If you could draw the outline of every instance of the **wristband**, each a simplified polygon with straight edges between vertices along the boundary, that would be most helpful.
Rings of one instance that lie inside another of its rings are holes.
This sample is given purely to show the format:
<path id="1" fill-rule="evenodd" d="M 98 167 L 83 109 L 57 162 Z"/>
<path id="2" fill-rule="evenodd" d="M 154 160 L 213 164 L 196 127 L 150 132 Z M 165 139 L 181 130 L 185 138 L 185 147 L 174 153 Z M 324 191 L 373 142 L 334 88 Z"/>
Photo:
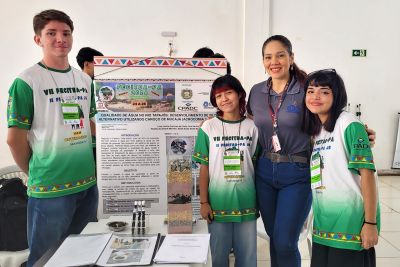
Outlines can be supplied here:
<path id="1" fill-rule="evenodd" d="M 208 201 L 204 201 L 206 202 L 200 202 L 200 204 L 209 204 Z"/>
<path id="2" fill-rule="evenodd" d="M 375 223 L 364 221 L 364 224 L 375 225 L 377 225 L 377 223 Z"/>

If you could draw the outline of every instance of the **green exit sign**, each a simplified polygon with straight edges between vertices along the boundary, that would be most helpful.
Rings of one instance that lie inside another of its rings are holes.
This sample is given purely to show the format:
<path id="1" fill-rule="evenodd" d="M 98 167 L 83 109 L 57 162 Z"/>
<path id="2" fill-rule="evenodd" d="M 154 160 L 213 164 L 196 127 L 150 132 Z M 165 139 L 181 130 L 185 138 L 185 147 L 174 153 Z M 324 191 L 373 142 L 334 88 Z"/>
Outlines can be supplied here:
<path id="1" fill-rule="evenodd" d="M 365 49 L 353 49 L 352 52 L 352 56 L 355 57 L 366 57 L 367 55 L 367 50 Z"/>

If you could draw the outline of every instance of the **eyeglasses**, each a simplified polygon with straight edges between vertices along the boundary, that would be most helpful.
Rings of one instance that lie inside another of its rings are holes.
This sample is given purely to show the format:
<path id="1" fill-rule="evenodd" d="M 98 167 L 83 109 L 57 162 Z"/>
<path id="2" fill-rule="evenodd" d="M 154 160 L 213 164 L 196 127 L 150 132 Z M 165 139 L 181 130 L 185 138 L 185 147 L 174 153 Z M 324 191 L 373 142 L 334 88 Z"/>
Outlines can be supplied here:
<path id="1" fill-rule="evenodd" d="M 328 74 L 333 73 L 331 74 L 336 74 L 336 70 L 332 68 L 327 68 L 329 69 L 324 69 L 315 71 L 308 74 L 307 76 L 309 77 L 313 75 L 318 73 L 319 74 Z"/>

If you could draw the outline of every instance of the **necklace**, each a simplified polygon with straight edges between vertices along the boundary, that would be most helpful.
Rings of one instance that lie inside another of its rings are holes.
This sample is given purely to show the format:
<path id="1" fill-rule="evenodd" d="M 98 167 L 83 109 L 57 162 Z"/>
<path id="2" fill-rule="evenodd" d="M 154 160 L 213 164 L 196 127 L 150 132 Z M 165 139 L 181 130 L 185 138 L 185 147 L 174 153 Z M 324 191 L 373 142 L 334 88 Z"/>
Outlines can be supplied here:
<path id="1" fill-rule="evenodd" d="M 56 88 L 60 88 L 57 83 L 55 78 L 54 77 L 52 73 L 49 69 L 47 65 L 42 61 L 43 62 L 41 62 L 46 69 L 50 75 L 56 87 Z M 71 72 L 73 80 L 73 85 L 74 87 L 72 88 L 76 88 L 75 76 L 71 67 Z M 65 102 L 62 96 L 61 97 L 62 101 Z"/>

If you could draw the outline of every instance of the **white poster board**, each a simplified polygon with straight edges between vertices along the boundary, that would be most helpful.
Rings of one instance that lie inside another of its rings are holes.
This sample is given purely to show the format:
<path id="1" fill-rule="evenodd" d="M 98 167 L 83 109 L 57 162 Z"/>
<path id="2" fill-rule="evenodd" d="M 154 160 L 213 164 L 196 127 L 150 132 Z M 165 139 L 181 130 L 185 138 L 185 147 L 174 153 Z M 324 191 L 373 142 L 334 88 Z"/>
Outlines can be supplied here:
<path id="1" fill-rule="evenodd" d="M 395 150 L 393 162 L 392 168 L 395 168 L 400 169 L 400 113 L 398 113 L 399 115 L 399 121 L 398 125 L 397 138 Z"/>
<path id="2" fill-rule="evenodd" d="M 192 202 L 195 208 L 199 198 L 197 189 L 199 168 L 191 159 L 195 141 L 200 122 L 215 111 L 210 102 L 209 94 L 213 80 L 226 73 L 226 59 L 194 59 L 107 57 L 95 57 L 95 79 L 96 105 L 99 112 L 96 118 L 97 173 L 99 193 L 99 217 L 120 214 L 131 214 L 136 200 L 145 200 L 148 211 L 152 214 L 167 214 L 167 169 L 180 167 L 182 159 L 187 160 L 192 168 L 193 189 Z"/>

